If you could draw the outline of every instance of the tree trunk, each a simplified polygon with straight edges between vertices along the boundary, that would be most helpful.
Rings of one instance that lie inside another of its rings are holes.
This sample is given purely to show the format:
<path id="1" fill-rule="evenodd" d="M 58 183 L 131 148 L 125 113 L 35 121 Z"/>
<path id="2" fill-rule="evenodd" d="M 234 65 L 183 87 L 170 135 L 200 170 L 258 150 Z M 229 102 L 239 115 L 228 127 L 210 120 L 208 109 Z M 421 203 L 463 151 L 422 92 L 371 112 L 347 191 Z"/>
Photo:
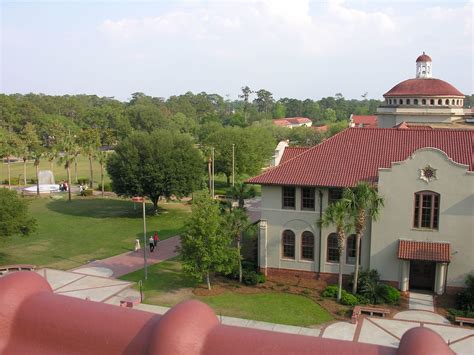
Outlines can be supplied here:
<path id="1" fill-rule="evenodd" d="M 159 197 L 155 198 L 151 198 L 151 200 L 153 204 L 153 211 L 154 215 L 158 215 L 158 205 Z"/>
<path id="2" fill-rule="evenodd" d="M 338 288 L 337 301 L 340 302 L 342 295 L 342 252 L 340 252 L 339 259 L 339 269 L 338 284 Z"/>
<path id="3" fill-rule="evenodd" d="M 23 157 L 23 167 L 24 183 L 25 187 L 27 184 L 26 172 L 26 168 L 27 158 L 25 157 Z"/>
<path id="4" fill-rule="evenodd" d="M 104 174 L 103 163 L 100 163 L 101 173 L 101 192 L 103 198 L 104 196 Z"/>
<path id="5" fill-rule="evenodd" d="M 226 178 L 227 186 L 230 186 L 230 175 L 227 175 L 226 173 Z"/>
<path id="6" fill-rule="evenodd" d="M 52 171 L 54 175 L 53 166 L 54 159 L 53 159 L 51 160 L 50 161 L 50 167 L 51 173 Z"/>
<path id="7" fill-rule="evenodd" d="M 238 205 L 240 209 L 243 209 L 245 205 L 245 201 L 243 197 L 241 196 L 239 196 L 238 201 Z"/>
<path id="8" fill-rule="evenodd" d="M 75 181 L 76 185 L 78 183 L 77 170 L 77 161 L 75 157 L 74 159 L 74 169 Z M 70 181 L 67 182 L 70 183 Z"/>
<path id="9" fill-rule="evenodd" d="M 241 246 L 240 237 L 237 242 L 237 246 L 239 261 L 239 283 L 242 283 L 242 263 L 241 250 Z"/>
<path id="10" fill-rule="evenodd" d="M 356 233 L 356 258 L 355 262 L 354 275 L 352 293 L 355 295 L 357 292 L 357 287 L 359 268 L 359 259 L 360 249 L 361 233 Z"/>
<path id="11" fill-rule="evenodd" d="M 38 197 L 40 196 L 39 179 L 39 162 L 37 163 L 35 163 L 36 182 L 37 191 L 37 195 Z"/>
<path id="12" fill-rule="evenodd" d="M 10 157 L 8 154 L 7 158 L 7 162 L 8 178 L 8 188 L 11 189 L 11 172 L 10 161 Z"/>
<path id="13" fill-rule="evenodd" d="M 208 168 L 209 184 L 209 194 L 212 195 L 212 171 L 211 167 L 212 161 L 210 157 L 209 156 L 208 163 Z"/>
<path id="14" fill-rule="evenodd" d="M 68 201 L 70 201 L 72 200 L 71 189 L 71 179 L 70 166 L 68 162 L 67 168 L 67 172 L 68 186 Z"/>
<path id="15" fill-rule="evenodd" d="M 92 190 L 93 188 L 93 173 L 92 158 L 92 154 L 89 154 L 89 160 L 90 176 L 90 186 Z"/>
<path id="16" fill-rule="evenodd" d="M 208 290 L 211 290 L 210 277 L 210 275 L 208 271 L 206 275 L 206 280 L 208 288 Z"/>

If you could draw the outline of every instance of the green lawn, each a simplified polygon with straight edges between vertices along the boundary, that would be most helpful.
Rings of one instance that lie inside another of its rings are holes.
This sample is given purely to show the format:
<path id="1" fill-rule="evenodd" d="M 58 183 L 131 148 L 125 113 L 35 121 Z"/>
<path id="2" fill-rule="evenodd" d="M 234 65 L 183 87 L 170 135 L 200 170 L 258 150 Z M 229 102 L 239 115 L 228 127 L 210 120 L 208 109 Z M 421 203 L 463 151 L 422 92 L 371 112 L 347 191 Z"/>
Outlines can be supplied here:
<path id="1" fill-rule="evenodd" d="M 89 161 L 87 157 L 83 156 L 78 156 L 77 165 L 77 177 L 87 179 L 89 178 Z M 14 178 L 20 179 L 20 185 L 23 185 L 23 161 L 19 161 L 10 164 L 11 172 L 11 177 Z M 58 165 L 55 161 L 52 166 L 52 169 L 56 182 L 67 179 L 66 171 L 63 166 Z M 6 164 L 0 164 L 0 185 L 8 178 L 8 165 Z M 93 161 L 93 166 L 94 180 L 96 184 L 100 183 L 100 166 L 97 161 Z M 27 181 L 35 177 L 35 168 L 32 161 L 27 161 Z M 51 166 L 47 158 L 40 161 L 40 170 L 51 170 Z M 73 164 L 71 171 L 71 177 L 74 184 L 75 181 L 75 169 Z M 104 170 L 104 182 L 110 182 L 110 180 L 105 169 Z"/>
<path id="2" fill-rule="evenodd" d="M 135 238 L 143 235 L 143 225 L 140 204 L 135 211 L 133 202 L 121 199 L 82 198 L 76 197 L 71 203 L 66 200 L 52 200 L 48 198 L 31 198 L 30 209 L 31 214 L 38 221 L 38 230 L 33 234 L 27 237 L 18 236 L 6 237 L 0 236 L 0 265 L 7 264 L 25 263 L 62 269 L 67 269 L 79 266 L 91 260 L 100 259 L 125 252 L 133 249 Z M 188 213 L 189 208 L 183 204 L 175 203 L 159 203 L 163 209 L 158 216 L 147 216 L 147 229 L 151 235 L 157 229 L 162 240 L 182 232 Z M 151 204 L 147 206 L 151 209 Z"/>
<path id="3" fill-rule="evenodd" d="M 180 262 L 175 259 L 150 266 L 148 280 L 143 282 L 145 303 L 166 306 L 172 306 L 186 299 L 197 299 L 211 306 L 218 315 L 222 315 L 291 325 L 306 326 L 318 324 L 332 320 L 332 316 L 315 302 L 308 298 L 303 296 L 279 292 L 274 292 L 250 294 L 241 294 L 228 291 L 222 294 L 214 296 L 205 296 L 197 297 L 192 292 L 192 288 L 197 286 L 196 282 L 182 273 Z M 143 279 L 143 269 L 120 278 L 124 280 L 136 282 Z"/>

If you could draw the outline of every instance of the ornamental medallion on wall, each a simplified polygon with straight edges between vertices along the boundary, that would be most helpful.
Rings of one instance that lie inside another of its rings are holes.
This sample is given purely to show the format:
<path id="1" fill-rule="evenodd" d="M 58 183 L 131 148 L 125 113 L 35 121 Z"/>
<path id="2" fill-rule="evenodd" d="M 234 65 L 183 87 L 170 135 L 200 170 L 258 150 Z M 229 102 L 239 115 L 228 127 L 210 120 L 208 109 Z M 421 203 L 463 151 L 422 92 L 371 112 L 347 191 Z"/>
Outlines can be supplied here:
<path id="1" fill-rule="evenodd" d="M 418 171 L 420 171 L 420 179 L 428 183 L 429 182 L 430 182 L 437 179 L 437 174 L 436 176 L 437 169 L 434 168 L 429 165 L 428 165 Z"/>

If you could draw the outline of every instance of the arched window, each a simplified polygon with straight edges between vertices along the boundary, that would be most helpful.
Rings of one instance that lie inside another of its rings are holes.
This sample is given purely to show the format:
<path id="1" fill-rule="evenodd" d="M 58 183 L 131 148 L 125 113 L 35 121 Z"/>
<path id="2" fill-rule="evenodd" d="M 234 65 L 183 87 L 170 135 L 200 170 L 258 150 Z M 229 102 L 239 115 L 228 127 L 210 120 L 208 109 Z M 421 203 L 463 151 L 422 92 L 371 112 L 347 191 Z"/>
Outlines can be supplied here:
<path id="1" fill-rule="evenodd" d="M 440 195 L 437 193 L 430 191 L 421 191 L 415 193 L 414 210 L 414 222 L 413 224 L 414 228 L 438 229 L 439 223 Z"/>
<path id="2" fill-rule="evenodd" d="M 407 99 L 406 102 L 409 106 L 411 104 L 411 100 L 409 99 Z"/>
<path id="3" fill-rule="evenodd" d="M 333 262 L 338 263 L 339 261 L 338 239 L 338 238 L 336 233 L 332 233 L 328 236 L 327 241 L 327 262 Z"/>
<path id="4" fill-rule="evenodd" d="M 306 231 L 302 233 L 301 246 L 301 258 L 307 260 L 314 260 L 314 234 L 308 231 Z"/>
<path id="5" fill-rule="evenodd" d="M 438 101 L 438 105 L 442 105 L 442 99 L 439 99 Z"/>
<path id="6" fill-rule="evenodd" d="M 356 260 L 356 236 L 357 235 L 353 234 L 347 238 L 347 242 L 346 249 L 347 250 L 346 255 L 346 264 L 354 265 Z M 361 262 L 361 247 L 359 250 L 359 265 Z M 360 248 L 362 245 L 362 238 L 361 241 Z"/>
<path id="7" fill-rule="evenodd" d="M 446 105 L 449 105 L 449 99 L 446 99 L 445 102 Z"/>
<path id="8" fill-rule="evenodd" d="M 418 99 L 414 99 L 414 104 L 417 105 L 418 105 Z"/>
<path id="9" fill-rule="evenodd" d="M 456 105 L 459 105 L 459 99 L 456 100 Z"/>
<path id="10" fill-rule="evenodd" d="M 430 105 L 434 105 L 435 104 L 434 99 L 431 99 L 430 101 Z"/>
<path id="11" fill-rule="evenodd" d="M 422 99 L 422 105 L 426 105 L 426 99 Z"/>
<path id="12" fill-rule="evenodd" d="M 285 258 L 289 258 L 294 259 L 295 257 L 295 235 L 293 231 L 289 230 L 284 230 L 282 236 L 283 256 Z"/>
<path id="13" fill-rule="evenodd" d="M 452 105 L 456 104 L 455 103 L 454 99 L 452 99 L 451 102 Z"/>
<path id="14" fill-rule="evenodd" d="M 403 99 L 399 99 L 399 104 L 403 104 Z"/>

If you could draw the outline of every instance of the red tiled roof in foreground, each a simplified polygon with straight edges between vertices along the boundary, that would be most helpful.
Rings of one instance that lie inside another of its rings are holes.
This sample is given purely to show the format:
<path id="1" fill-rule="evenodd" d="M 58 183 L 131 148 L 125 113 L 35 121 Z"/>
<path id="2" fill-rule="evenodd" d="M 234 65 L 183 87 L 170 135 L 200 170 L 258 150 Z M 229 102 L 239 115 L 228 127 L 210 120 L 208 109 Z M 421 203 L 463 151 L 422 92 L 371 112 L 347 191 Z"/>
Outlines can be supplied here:
<path id="1" fill-rule="evenodd" d="M 286 147 L 283 153 L 283 155 L 280 161 L 280 165 L 281 164 L 301 154 L 311 148 L 307 147 Z"/>
<path id="2" fill-rule="evenodd" d="M 371 128 L 377 128 L 378 126 L 378 120 L 376 115 L 351 115 L 351 119 L 353 124 L 357 127 L 361 125 L 364 127 Z"/>
<path id="3" fill-rule="evenodd" d="M 405 240 L 401 239 L 399 241 L 398 258 L 408 260 L 421 260 L 441 262 L 450 262 L 450 244 L 441 242 L 431 242 L 423 241 Z"/>
<path id="4" fill-rule="evenodd" d="M 414 152 L 420 148 L 429 147 L 440 149 L 456 162 L 468 166 L 470 171 L 474 171 L 474 130 L 440 129 L 422 130 L 383 128 L 349 128 L 344 131 L 317 145 L 256 177 L 247 180 L 248 183 L 267 185 L 324 186 L 337 187 L 348 187 L 355 186 L 359 181 L 378 182 L 378 168 L 390 168 L 392 163 L 406 160 Z"/>

